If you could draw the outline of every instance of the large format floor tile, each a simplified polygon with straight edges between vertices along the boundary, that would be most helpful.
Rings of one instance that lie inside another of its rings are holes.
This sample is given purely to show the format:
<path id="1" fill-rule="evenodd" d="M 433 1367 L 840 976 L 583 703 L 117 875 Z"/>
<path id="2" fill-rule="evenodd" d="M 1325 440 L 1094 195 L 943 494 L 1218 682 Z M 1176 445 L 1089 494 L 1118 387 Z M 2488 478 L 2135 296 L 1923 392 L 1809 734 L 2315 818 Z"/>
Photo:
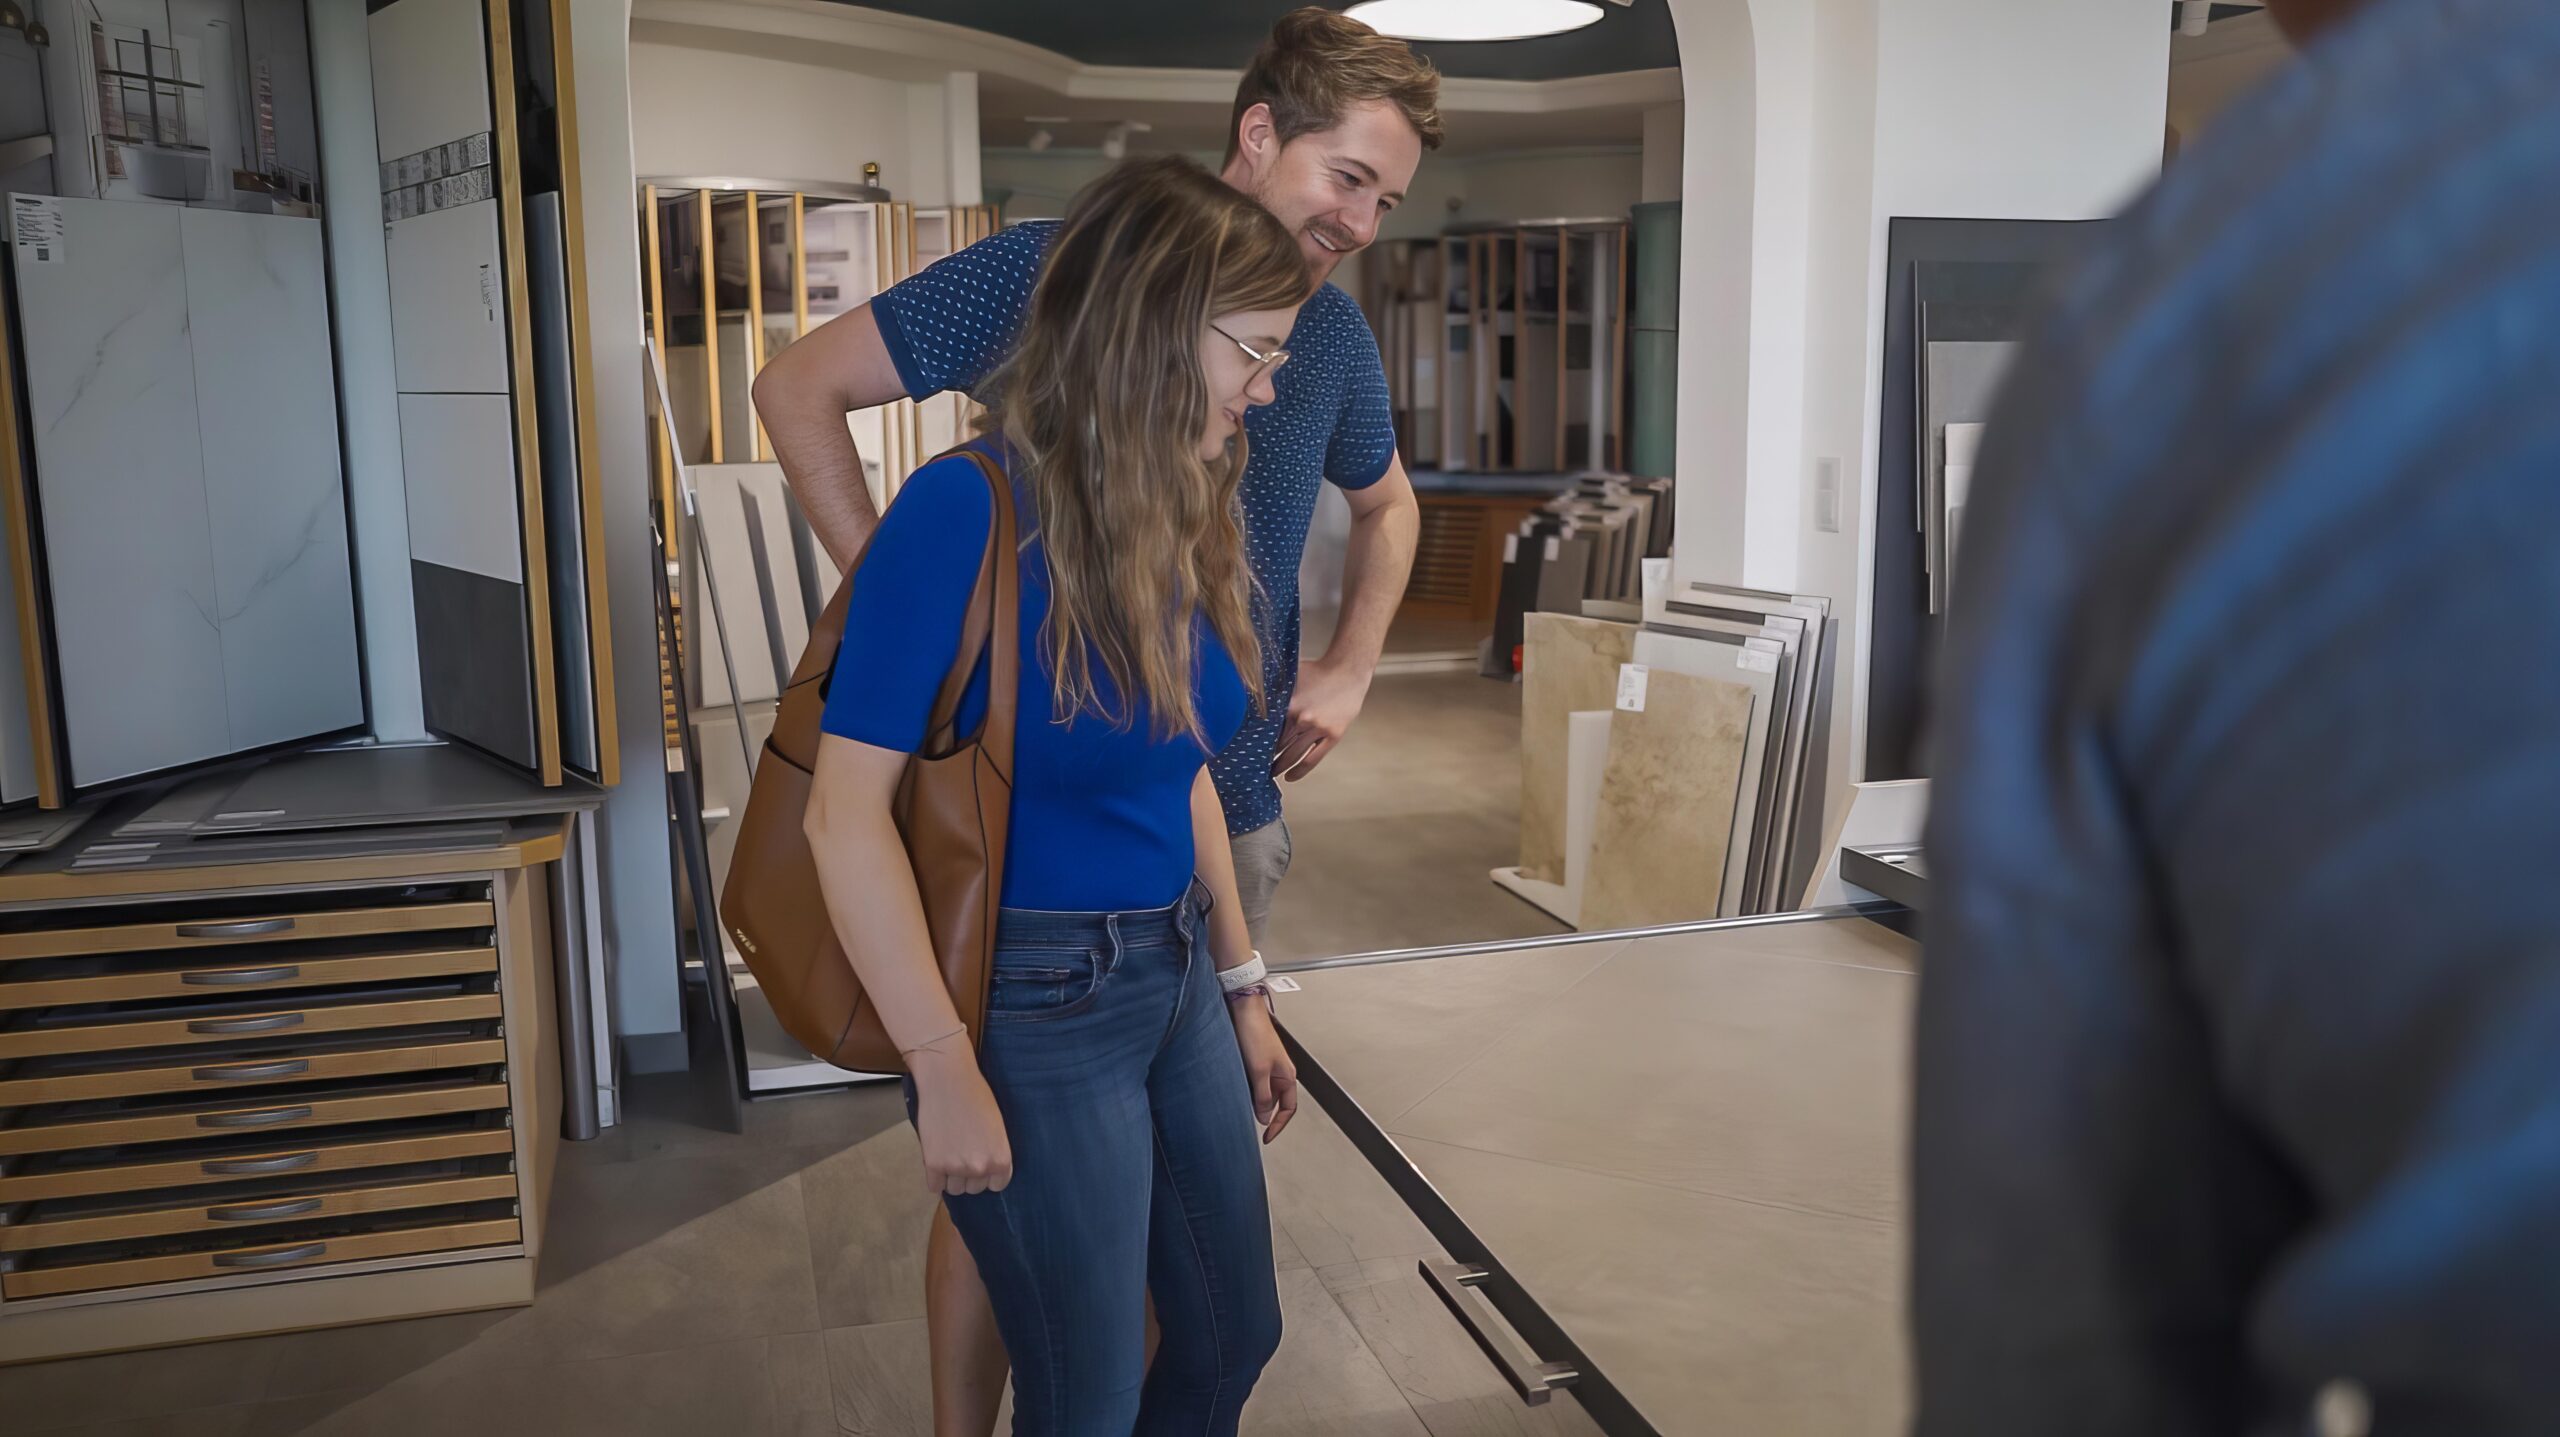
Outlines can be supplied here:
<path id="1" fill-rule="evenodd" d="M 1281 1274 L 1280 1291 L 1285 1333 L 1282 1349 L 1264 1375 L 1245 1412 L 1241 1430 L 1250 1437 L 1429 1437 L 1407 1400 L 1313 1270 L 1297 1270 Z"/>
<path id="2" fill-rule="evenodd" d="M 1619 953 L 1507 1035 L 1392 1126 L 1405 1135 L 1752 1201 L 1881 1220 L 1900 1212 L 1912 979 L 1903 973 L 1750 953 L 1637 946 Z"/>
<path id="3" fill-rule="evenodd" d="M 926 1242 L 937 1203 L 924 1185 L 921 1152 L 911 1131 L 904 1123 L 828 1154 L 801 1174 L 800 1193 L 806 1206 L 810 1248 L 820 1314 L 826 1327 L 855 1327 L 923 1318 Z"/>
<path id="4" fill-rule="evenodd" d="M 1893 1225 L 1743 1202 L 1409 1139 L 1404 1145 L 1500 1259 L 1665 1435 L 1751 1432 L 1756 1437 L 1885 1437 L 1902 1429 L 1907 1405 L 1900 1294 L 1903 1253 Z"/>
<path id="5" fill-rule="evenodd" d="M 1309 1267 L 1318 1269 L 1356 1262 L 1437 1252 L 1436 1242 L 1328 1117 L 1309 1100 L 1281 1139 L 1264 1149 L 1268 1187 L 1276 1221 Z"/>

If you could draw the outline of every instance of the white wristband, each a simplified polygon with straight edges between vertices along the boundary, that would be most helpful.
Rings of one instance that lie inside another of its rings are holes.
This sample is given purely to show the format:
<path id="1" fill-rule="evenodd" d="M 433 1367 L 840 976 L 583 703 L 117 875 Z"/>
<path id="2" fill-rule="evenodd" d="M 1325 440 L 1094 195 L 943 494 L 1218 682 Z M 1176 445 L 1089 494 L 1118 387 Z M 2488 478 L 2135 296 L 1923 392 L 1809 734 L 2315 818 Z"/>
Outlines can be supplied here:
<path id="1" fill-rule="evenodd" d="M 1266 981 L 1267 969 L 1258 950 L 1248 962 L 1219 972 L 1218 977 L 1223 991 L 1231 993 L 1243 988 Z"/>

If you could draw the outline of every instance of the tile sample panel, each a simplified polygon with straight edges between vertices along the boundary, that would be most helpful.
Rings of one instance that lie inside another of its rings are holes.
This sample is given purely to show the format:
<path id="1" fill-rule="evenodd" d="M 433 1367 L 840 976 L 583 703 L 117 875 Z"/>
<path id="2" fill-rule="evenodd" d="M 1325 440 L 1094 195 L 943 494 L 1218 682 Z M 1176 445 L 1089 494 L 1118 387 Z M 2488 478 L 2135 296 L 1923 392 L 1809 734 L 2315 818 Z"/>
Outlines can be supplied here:
<path id="1" fill-rule="evenodd" d="M 1569 714 L 1613 706 L 1620 666 L 1631 660 L 1636 637 L 1635 627 L 1560 614 L 1536 613 L 1525 616 L 1522 736 L 1521 871 L 1525 876 L 1553 884 L 1564 881 Z"/>
<path id="2" fill-rule="evenodd" d="M 1740 684 L 1749 689 L 1755 701 L 1744 752 L 1738 796 L 1734 804 L 1723 894 L 1713 916 L 1741 917 L 1754 833 L 1758 827 L 1758 780 L 1769 752 L 1768 735 L 1781 716 L 1776 683 L 1779 654 L 1774 645 L 1755 647 L 1761 641 L 1733 639 L 1725 642 L 1703 634 L 1681 635 L 1648 631 L 1637 638 L 1635 660 L 1652 668 Z"/>
<path id="3" fill-rule="evenodd" d="M 18 285 L 37 491 L 58 654 L 71 781 L 81 788 L 222 755 L 232 750 L 217 587 L 210 548 L 179 207 L 63 198 L 64 242 L 60 263 L 19 266 Z"/>
<path id="4" fill-rule="evenodd" d="M 318 220 L 189 209 L 180 210 L 207 504 L 232 747 L 243 751 L 361 724 L 365 720 L 340 451 L 321 227 Z"/>
<path id="5" fill-rule="evenodd" d="M 530 622 L 524 586 L 468 571 L 412 560 L 425 723 L 432 731 L 456 737 L 529 768 L 538 761 L 527 636 Z"/>
<path id="6" fill-rule="evenodd" d="M 527 206 L 528 282 L 536 379 L 541 400 L 538 416 L 547 566 L 564 760 L 570 767 L 594 776 L 601 761 L 587 559 L 586 510 L 582 485 L 560 198 L 555 192 L 532 195 Z"/>
<path id="7" fill-rule="evenodd" d="M 405 393 L 440 392 L 507 394 L 509 378 L 497 203 L 489 200 L 397 220 L 386 227 L 386 255 L 390 285 L 398 389 Z"/>
<path id="8" fill-rule="evenodd" d="M 373 84 L 379 159 L 394 160 L 490 129 L 492 112 L 482 0 L 396 0 L 373 9 L 367 19 L 371 48 L 376 57 L 397 57 L 396 63 L 374 65 Z"/>
<path id="9" fill-rule="evenodd" d="M 1613 717 L 1578 924 L 1586 932 L 1653 926 L 1715 917 L 1723 895 L 1746 743 L 1753 727 L 1754 695 L 1744 686 L 1664 670 L 1650 673 L 1641 710 L 1618 710 Z"/>
<path id="10" fill-rule="evenodd" d="M 414 560 L 521 586 L 524 576 L 518 512 L 512 402 L 503 394 L 402 394 L 399 399 L 411 551 Z"/>

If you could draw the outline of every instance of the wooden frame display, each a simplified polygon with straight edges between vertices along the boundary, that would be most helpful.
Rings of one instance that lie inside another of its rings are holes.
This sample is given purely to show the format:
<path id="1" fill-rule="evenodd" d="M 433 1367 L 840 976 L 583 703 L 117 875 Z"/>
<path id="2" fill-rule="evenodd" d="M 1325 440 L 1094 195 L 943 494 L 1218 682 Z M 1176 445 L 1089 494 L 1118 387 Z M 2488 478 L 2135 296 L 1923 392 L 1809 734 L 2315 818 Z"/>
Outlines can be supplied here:
<path id="1" fill-rule="evenodd" d="M 40 809 L 58 809 L 66 802 L 53 717 L 54 708 L 37 580 L 32 489 L 24 464 L 25 444 L 18 422 L 18 383 L 15 371 L 15 300 L 12 292 L 11 261 L 0 256 L 0 514 L 12 568 L 12 601 L 19 634 L 22 679 Z"/>

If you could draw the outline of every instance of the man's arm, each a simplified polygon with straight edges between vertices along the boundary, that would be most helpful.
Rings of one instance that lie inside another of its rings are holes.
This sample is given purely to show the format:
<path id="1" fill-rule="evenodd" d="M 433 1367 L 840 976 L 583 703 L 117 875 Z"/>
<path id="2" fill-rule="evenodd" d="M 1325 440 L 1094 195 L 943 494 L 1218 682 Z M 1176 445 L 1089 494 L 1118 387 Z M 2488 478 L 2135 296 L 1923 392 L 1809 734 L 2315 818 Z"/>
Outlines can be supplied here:
<path id="1" fill-rule="evenodd" d="M 847 414 L 906 396 L 869 304 L 831 320 L 789 346 L 764 367 L 753 383 L 753 401 L 785 476 L 817 535 L 839 568 L 850 568 L 880 517 L 865 482 L 862 461 L 846 424 Z"/>
<path id="2" fill-rule="evenodd" d="M 1338 625 L 1327 653 L 1303 666 L 1273 770 L 1293 782 L 1312 772 L 1357 719 L 1381 657 L 1387 633 L 1404 594 L 1415 555 L 1419 526 L 1418 502 L 1399 455 L 1390 458 L 1385 474 L 1371 485 L 1343 491 L 1352 514 Z"/>

